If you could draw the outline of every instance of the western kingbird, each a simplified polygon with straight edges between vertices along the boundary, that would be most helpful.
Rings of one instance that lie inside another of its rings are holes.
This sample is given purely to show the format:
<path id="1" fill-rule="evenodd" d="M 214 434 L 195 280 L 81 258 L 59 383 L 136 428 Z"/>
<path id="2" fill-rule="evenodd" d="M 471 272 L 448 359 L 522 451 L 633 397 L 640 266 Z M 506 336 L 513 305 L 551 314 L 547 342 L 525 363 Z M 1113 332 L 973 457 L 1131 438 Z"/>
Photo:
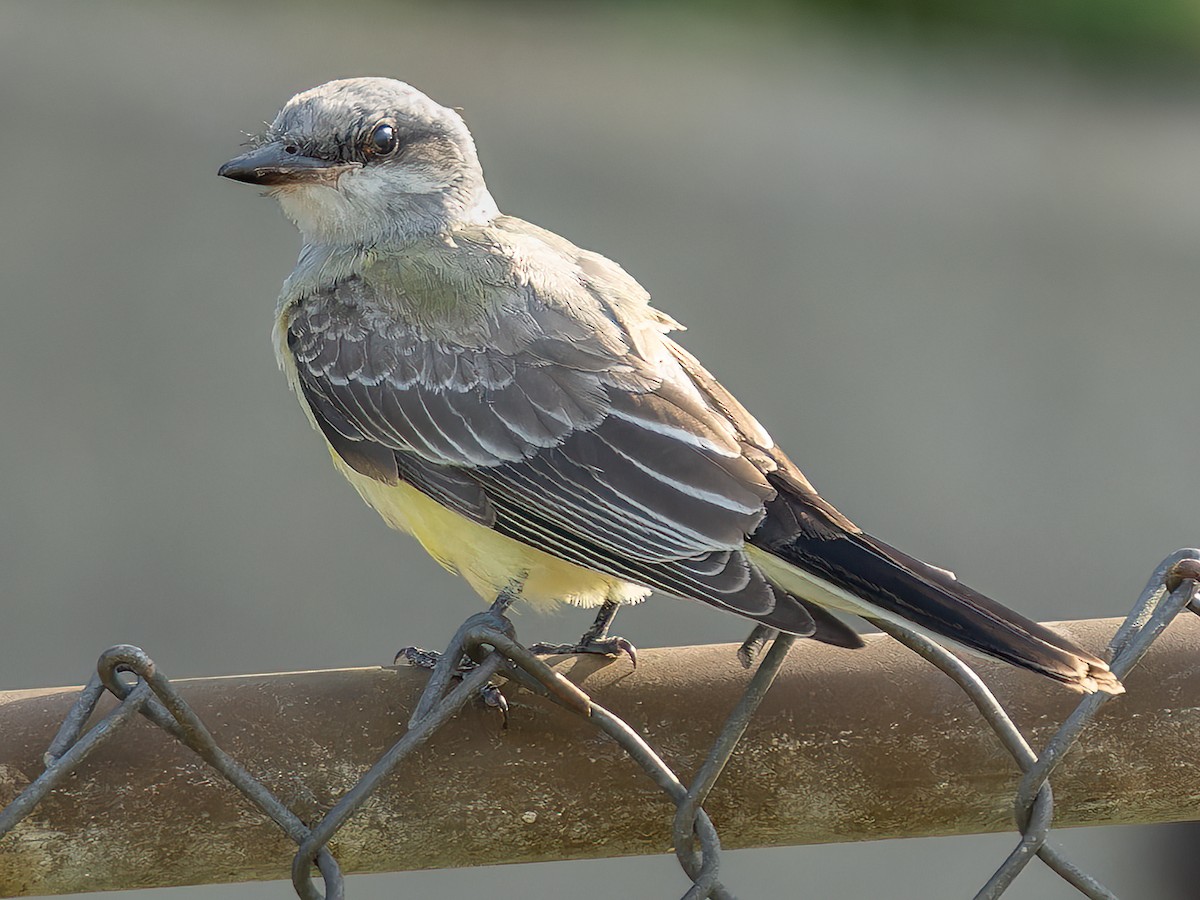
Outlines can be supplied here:
<path id="1" fill-rule="evenodd" d="M 614 608 L 657 591 L 708 603 L 779 630 L 847 647 L 862 645 L 856 633 L 826 609 L 912 625 L 958 645 L 1024 667 L 1085 692 L 1123 690 L 1104 662 L 1062 636 L 1001 606 L 959 582 L 953 574 L 910 557 L 864 532 L 824 500 L 751 414 L 668 334 L 680 325 L 650 305 L 648 293 L 616 263 L 520 219 L 501 214 L 485 183 L 472 137 L 461 117 L 405 83 L 383 77 L 332 81 L 291 98 L 251 150 L 220 167 L 219 175 L 265 187 L 303 234 L 303 249 L 280 297 L 274 339 L 280 364 L 312 423 L 326 439 L 334 464 L 392 527 L 411 533 L 435 559 L 490 600 L 508 591 L 535 605 L 567 603 Z"/>

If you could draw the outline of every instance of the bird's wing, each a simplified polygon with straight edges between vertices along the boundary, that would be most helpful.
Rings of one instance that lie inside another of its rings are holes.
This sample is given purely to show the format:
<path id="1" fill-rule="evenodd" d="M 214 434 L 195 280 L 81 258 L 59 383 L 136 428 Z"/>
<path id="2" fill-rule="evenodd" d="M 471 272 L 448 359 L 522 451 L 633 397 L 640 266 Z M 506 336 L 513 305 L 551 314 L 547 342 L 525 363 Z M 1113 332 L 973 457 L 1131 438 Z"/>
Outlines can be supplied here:
<path id="1" fill-rule="evenodd" d="M 354 278 L 295 303 L 287 321 L 287 344 L 295 359 L 300 389 L 334 449 L 355 470 L 384 482 L 407 481 L 454 510 L 559 558 L 681 596 L 701 599 L 800 633 L 812 633 L 813 620 L 802 604 L 771 584 L 743 551 L 746 536 L 756 529 L 774 492 L 764 473 L 773 465 L 767 454 L 746 452 L 769 439 L 748 414 L 724 408 L 689 375 L 680 351 L 663 333 L 670 326 L 627 288 L 613 289 L 625 273 L 601 257 L 578 251 L 571 282 L 582 291 L 563 300 L 527 285 L 522 302 L 496 315 L 475 343 L 431 338 L 428 328 L 399 314 L 378 295 L 387 288 Z"/>
<path id="2" fill-rule="evenodd" d="M 444 465 L 487 466 L 527 458 L 541 448 L 557 446 L 569 433 L 595 426 L 608 411 L 601 375 L 611 360 L 595 357 L 564 328 L 564 317 L 545 307 L 530 310 L 525 340 L 483 340 L 474 346 L 428 337 L 418 325 L 391 316 L 378 298 L 381 288 L 354 277 L 310 296 L 293 308 L 288 321 L 287 344 L 294 357 L 306 399 L 348 440 L 370 440 Z M 497 320 L 494 330 L 500 334 L 507 323 Z"/>

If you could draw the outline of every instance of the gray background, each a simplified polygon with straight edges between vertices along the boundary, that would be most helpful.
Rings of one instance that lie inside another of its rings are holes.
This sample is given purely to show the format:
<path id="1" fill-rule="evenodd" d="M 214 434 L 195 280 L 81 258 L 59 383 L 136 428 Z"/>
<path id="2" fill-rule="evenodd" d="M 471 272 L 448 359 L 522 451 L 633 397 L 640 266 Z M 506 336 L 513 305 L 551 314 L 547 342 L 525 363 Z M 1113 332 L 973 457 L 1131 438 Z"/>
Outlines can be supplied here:
<path id="1" fill-rule="evenodd" d="M 464 110 L 500 206 L 621 261 L 690 330 L 684 340 L 762 419 L 828 497 L 864 526 L 908 551 L 956 570 L 973 585 L 1041 619 L 1123 614 L 1153 565 L 1175 547 L 1198 544 L 1194 300 L 1200 269 L 1200 107 L 1195 74 L 1100 73 L 1071 64 L 1051 46 L 948 41 L 937 46 L 799 22 L 682 17 L 666 9 L 370 4 L 167 4 L 109 0 L 84 4 L 6 2 L 0 9 L 0 594 L 5 622 L 0 682 L 6 689 L 79 682 L 104 646 L 141 643 L 171 676 L 376 664 L 404 644 L 441 645 L 478 600 L 406 539 L 389 532 L 337 476 L 275 367 L 269 337 L 274 299 L 299 242 L 272 202 L 214 176 L 216 168 L 294 92 L 341 75 L 393 74 Z M 746 897 L 969 897 L 1012 845 L 1006 836 L 727 853 L 723 874 Z M 552 897 L 583 891 L 633 897 L 676 897 L 687 885 L 672 858 L 658 858 L 351 878 L 351 897 L 433 896 Z M 1150 843 L 1164 830 L 1093 830 L 1058 833 L 1077 858 L 1126 897 L 1172 897 Z M 698 605 L 658 598 L 622 615 L 620 631 L 641 646 L 740 640 L 744 624 Z M 146 892 L 138 897 L 288 898 L 283 883 Z M 571 612 L 517 621 L 525 638 L 573 638 L 591 617 Z M 1035 867 L 1008 894 L 1015 899 L 1075 897 Z"/>

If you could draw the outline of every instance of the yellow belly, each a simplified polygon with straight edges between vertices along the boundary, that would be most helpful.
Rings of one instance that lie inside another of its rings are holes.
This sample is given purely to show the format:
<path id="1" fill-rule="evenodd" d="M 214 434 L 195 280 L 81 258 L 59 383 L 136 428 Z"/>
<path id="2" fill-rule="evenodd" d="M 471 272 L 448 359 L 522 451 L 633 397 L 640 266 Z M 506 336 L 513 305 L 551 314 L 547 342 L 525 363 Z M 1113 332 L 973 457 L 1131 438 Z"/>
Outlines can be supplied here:
<path id="1" fill-rule="evenodd" d="M 330 448 L 334 464 L 390 526 L 413 535 L 431 556 L 447 569 L 463 576 L 482 597 L 490 602 L 506 587 L 516 586 L 522 599 L 536 606 L 548 607 L 564 602 L 586 607 L 597 606 L 609 599 L 623 603 L 637 602 L 649 594 L 650 589 L 569 563 L 493 531 L 450 510 L 406 484 L 386 485 L 355 472 Z"/>

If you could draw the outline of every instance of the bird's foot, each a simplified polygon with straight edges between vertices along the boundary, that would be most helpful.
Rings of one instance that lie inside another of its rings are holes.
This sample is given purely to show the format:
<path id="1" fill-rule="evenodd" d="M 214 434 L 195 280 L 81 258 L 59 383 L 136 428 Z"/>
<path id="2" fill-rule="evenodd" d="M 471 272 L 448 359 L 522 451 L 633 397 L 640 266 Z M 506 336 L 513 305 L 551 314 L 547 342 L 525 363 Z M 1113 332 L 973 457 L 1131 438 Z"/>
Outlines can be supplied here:
<path id="1" fill-rule="evenodd" d="M 627 639 L 620 637 L 601 637 L 593 635 L 589 632 L 582 636 L 576 644 L 555 644 L 540 642 L 532 644 L 528 648 L 531 652 L 539 656 L 589 654 L 600 655 L 610 658 L 617 658 L 623 655 L 627 655 L 635 669 L 637 665 L 637 650 Z"/>
<path id="2" fill-rule="evenodd" d="M 754 628 L 736 652 L 737 658 L 744 668 L 749 669 L 757 658 L 765 644 L 779 635 L 779 631 L 766 625 L 758 624 Z"/>
<path id="3" fill-rule="evenodd" d="M 400 649 L 394 657 L 393 665 L 403 664 L 433 670 L 443 655 L 441 652 L 411 646 Z M 480 689 L 480 698 L 486 706 L 499 710 L 502 716 L 502 728 L 507 728 L 509 704 L 498 685 L 490 682 Z M 478 665 L 465 654 L 460 660 L 454 671 L 454 677 L 461 678 Z"/>
<path id="4" fill-rule="evenodd" d="M 608 632 L 620 605 L 614 600 L 606 600 L 601 606 L 592 625 L 575 644 L 553 644 L 541 642 L 530 645 L 528 649 L 536 655 L 568 655 L 585 654 L 600 655 L 610 658 L 616 658 L 627 654 L 633 667 L 637 667 L 637 650 L 627 639 L 619 637 L 610 637 Z"/>
<path id="5" fill-rule="evenodd" d="M 393 665 L 407 665 L 432 670 L 443 656 L 441 652 L 412 646 L 408 646 L 400 649 L 395 655 Z M 455 671 L 460 676 L 475 666 L 474 662 L 464 655 Z"/>

